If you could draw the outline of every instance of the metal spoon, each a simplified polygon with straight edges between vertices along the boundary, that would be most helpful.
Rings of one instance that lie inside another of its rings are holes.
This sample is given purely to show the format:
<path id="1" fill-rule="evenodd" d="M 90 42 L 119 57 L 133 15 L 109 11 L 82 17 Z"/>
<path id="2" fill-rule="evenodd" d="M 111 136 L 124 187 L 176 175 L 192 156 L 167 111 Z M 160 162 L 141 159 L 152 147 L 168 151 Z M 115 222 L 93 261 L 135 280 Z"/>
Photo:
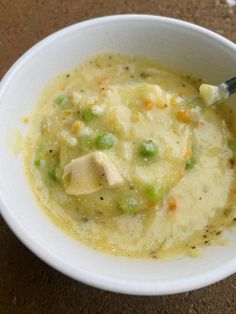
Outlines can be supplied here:
<path id="1" fill-rule="evenodd" d="M 202 98 L 207 106 L 211 106 L 222 101 L 226 99 L 232 94 L 236 92 L 236 77 L 233 78 L 217 86 L 206 84 L 202 84 L 199 89 L 201 98 Z"/>

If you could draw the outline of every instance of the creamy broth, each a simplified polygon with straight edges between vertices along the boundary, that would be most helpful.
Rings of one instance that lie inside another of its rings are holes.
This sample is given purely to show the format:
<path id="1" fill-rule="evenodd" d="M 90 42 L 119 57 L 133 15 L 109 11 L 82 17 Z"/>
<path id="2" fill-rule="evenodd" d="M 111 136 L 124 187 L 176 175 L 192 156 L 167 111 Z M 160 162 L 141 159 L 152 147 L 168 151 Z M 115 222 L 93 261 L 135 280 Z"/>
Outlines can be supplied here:
<path id="1" fill-rule="evenodd" d="M 71 72 L 59 76 L 46 87 L 36 111 L 26 144 L 26 167 L 32 187 L 41 205 L 58 225 L 84 243 L 94 248 L 111 254 L 138 257 L 164 258 L 174 255 L 197 255 L 199 246 L 220 242 L 222 230 L 234 221 L 234 214 L 236 191 L 234 160 L 236 145 L 233 135 L 230 109 L 227 103 L 204 112 L 204 105 L 199 97 L 198 88 L 201 81 L 165 68 L 149 60 L 130 57 L 112 53 L 93 57 Z"/>

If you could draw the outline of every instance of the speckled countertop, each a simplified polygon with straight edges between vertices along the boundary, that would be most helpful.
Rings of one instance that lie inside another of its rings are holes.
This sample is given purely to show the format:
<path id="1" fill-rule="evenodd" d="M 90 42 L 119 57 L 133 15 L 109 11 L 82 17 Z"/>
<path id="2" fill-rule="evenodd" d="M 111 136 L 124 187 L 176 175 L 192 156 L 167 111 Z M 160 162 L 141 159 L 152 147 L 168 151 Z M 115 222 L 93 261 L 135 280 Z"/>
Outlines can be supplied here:
<path id="1" fill-rule="evenodd" d="M 20 243 L 0 216 L 0 314 L 49 313 L 62 314 L 83 313 L 154 313 L 169 314 L 173 313 L 230 314 L 236 313 L 236 275 L 230 277 L 209 287 L 195 291 L 172 296 L 154 297 L 141 297 L 121 295 L 108 292 L 93 288 L 77 282 L 59 273 L 42 262 Z M 236 7 L 229 7 L 226 0 L 99 0 L 95 1 L 90 0 L 0 0 L 0 78 L 18 57 L 34 44 L 44 37 L 68 25 L 87 19 L 99 16 L 124 13 L 147 13 L 174 17 L 186 20 L 204 26 L 217 32 L 236 42 Z"/>

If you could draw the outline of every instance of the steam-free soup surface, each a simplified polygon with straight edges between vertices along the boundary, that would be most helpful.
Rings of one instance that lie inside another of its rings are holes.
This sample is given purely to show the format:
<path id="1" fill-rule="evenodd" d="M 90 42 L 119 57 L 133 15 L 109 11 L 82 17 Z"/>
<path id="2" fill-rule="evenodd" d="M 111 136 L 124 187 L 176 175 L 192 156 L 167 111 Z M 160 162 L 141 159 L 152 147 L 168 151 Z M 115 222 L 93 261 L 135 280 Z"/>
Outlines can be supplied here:
<path id="1" fill-rule="evenodd" d="M 92 58 L 70 73 L 63 74 L 50 83 L 42 95 L 40 103 L 36 110 L 26 146 L 26 165 L 32 187 L 40 202 L 57 224 L 89 246 L 116 255 L 160 258 L 175 254 L 186 254 L 195 255 L 199 246 L 206 245 L 217 240 L 223 228 L 233 220 L 235 193 L 234 153 L 236 146 L 233 136 L 230 106 L 223 105 L 224 110 L 211 108 L 204 114 L 204 105 L 199 97 L 198 87 L 202 81 L 175 73 L 145 59 L 128 57 L 117 54 L 104 54 Z"/>

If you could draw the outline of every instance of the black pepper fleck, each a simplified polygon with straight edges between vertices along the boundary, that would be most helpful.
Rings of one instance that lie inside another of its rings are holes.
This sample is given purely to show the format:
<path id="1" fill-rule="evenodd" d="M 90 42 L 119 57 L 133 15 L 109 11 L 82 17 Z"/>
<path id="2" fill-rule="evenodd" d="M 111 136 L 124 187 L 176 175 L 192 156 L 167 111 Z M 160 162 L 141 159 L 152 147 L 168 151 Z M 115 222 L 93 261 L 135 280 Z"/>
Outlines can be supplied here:
<path id="1" fill-rule="evenodd" d="M 67 74 L 66 77 L 69 78 L 70 76 L 70 74 Z"/>
<path id="2" fill-rule="evenodd" d="M 222 231 L 218 231 L 214 234 L 219 235 L 223 232 Z"/>
<path id="3" fill-rule="evenodd" d="M 150 74 L 149 74 L 145 72 L 141 72 L 140 75 L 140 77 L 144 79 L 150 77 Z"/>
<path id="4" fill-rule="evenodd" d="M 234 168 L 235 164 L 235 160 L 232 158 L 230 159 L 229 160 L 229 164 L 231 169 Z"/>
<path id="5" fill-rule="evenodd" d="M 83 222 L 87 222 L 88 221 L 88 217 L 85 217 L 85 216 L 81 218 L 82 223 Z"/>
<path id="6" fill-rule="evenodd" d="M 49 152 L 52 153 L 52 149 L 50 149 Z"/>
<path id="7" fill-rule="evenodd" d="M 100 197 L 100 200 L 104 200 L 104 198 L 102 197 Z"/>
<path id="8" fill-rule="evenodd" d="M 132 184 L 130 184 L 129 187 L 130 190 L 134 190 L 134 185 Z"/>
<path id="9" fill-rule="evenodd" d="M 193 246 L 192 245 L 192 249 L 195 249 L 197 247 Z"/>

